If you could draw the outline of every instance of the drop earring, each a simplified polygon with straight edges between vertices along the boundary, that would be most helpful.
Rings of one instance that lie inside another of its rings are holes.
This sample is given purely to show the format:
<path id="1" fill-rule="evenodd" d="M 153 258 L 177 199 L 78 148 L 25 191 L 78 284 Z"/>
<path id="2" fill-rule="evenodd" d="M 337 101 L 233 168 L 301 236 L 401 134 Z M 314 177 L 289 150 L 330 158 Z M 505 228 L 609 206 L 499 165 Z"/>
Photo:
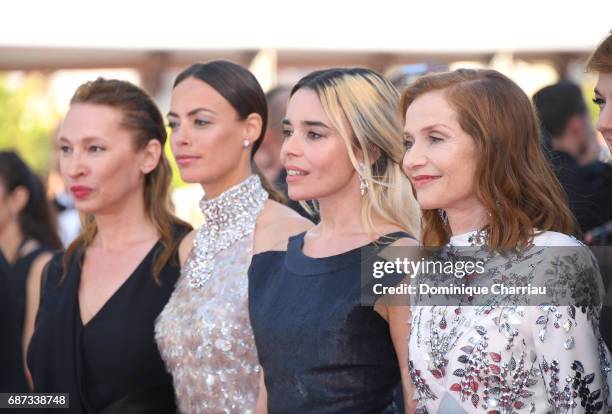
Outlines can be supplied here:
<path id="1" fill-rule="evenodd" d="M 363 176 L 364 175 L 365 167 L 364 163 L 360 161 L 361 162 L 358 162 L 359 167 L 359 171 L 358 172 L 360 185 L 359 187 L 361 196 L 365 196 L 366 193 L 368 189 L 368 183 Z"/>
<path id="2" fill-rule="evenodd" d="M 438 213 L 444 225 L 447 226 L 448 224 L 448 217 L 446 211 L 442 209 L 438 209 Z"/>

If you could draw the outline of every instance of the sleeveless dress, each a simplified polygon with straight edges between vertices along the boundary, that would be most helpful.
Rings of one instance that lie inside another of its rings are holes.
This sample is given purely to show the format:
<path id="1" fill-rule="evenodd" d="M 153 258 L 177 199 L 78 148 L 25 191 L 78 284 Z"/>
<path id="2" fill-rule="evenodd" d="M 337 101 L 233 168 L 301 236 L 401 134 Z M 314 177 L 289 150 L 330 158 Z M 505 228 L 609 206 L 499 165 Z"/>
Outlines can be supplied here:
<path id="1" fill-rule="evenodd" d="M 47 267 L 41 290 L 41 300 L 34 333 L 28 351 L 28 365 L 32 374 L 35 392 L 61 392 L 70 394 L 70 408 L 64 411 L 68 413 L 131 414 L 174 413 L 175 405 L 171 377 L 166 371 L 154 339 L 154 322 L 169 299 L 180 273 L 177 255 L 163 267 L 159 276 L 159 283 L 153 278 L 152 272 L 155 259 L 163 247 L 159 240 L 133 272 L 86 325 L 82 323 L 78 298 L 81 270 L 79 250 L 72 256 L 67 269 L 62 266 L 63 253 L 56 254 Z M 186 229 L 176 229 L 175 234 L 178 239 L 185 234 Z"/>
<path id="2" fill-rule="evenodd" d="M 287 251 L 271 251 L 258 254 L 253 259 L 249 273 L 249 307 L 259 358 L 264 371 L 269 413 L 325 414 L 330 413 L 397 413 L 393 402 L 394 392 L 400 382 L 400 371 L 388 323 L 370 306 L 362 306 L 361 264 L 362 250 L 358 248 L 333 256 L 313 259 L 301 253 L 305 233 L 289 238 Z M 399 237 L 411 237 L 404 233 L 392 233 L 383 239 L 395 241 Z M 381 247 L 385 245 L 382 237 L 376 244 Z"/>
<path id="3" fill-rule="evenodd" d="M 173 294 L 156 323 L 156 340 L 167 368 L 173 377 L 178 407 L 181 413 L 254 413 L 258 393 L 259 365 L 249 318 L 247 301 L 248 287 L 247 271 L 251 262 L 255 222 L 269 194 L 264 190 L 258 176 L 252 175 L 244 181 L 213 199 L 203 198 L 200 204 L 206 221 L 197 231 L 191 253 L 187 259 Z"/>

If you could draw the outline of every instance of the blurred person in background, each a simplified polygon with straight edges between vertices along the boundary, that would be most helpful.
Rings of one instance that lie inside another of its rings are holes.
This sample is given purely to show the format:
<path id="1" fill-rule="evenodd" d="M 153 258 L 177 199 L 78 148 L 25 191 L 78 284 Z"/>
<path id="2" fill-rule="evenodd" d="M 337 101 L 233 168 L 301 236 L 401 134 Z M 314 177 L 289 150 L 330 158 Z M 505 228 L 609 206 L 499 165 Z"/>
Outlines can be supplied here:
<path id="1" fill-rule="evenodd" d="M 282 128 L 282 120 L 286 111 L 286 105 L 289 98 L 289 88 L 282 86 L 278 86 L 265 93 L 268 109 L 268 123 L 264 137 L 260 146 L 253 159 L 259 168 L 261 172 L 265 175 L 269 182 L 274 183 L 281 189 L 280 183 L 286 188 L 286 182 L 281 179 L 281 175 L 287 176 L 280 159 L 280 151 L 283 143 Z"/>
<path id="2" fill-rule="evenodd" d="M 16 314 L 16 307 L 13 301 L 12 292 L 9 286 L 9 274 L 10 266 L 0 249 L 0 330 L 2 334 L 0 341 L 0 392 L 5 392 L 20 393 L 28 391 L 28 386 L 24 372 L 24 365 L 21 357 L 21 333 L 18 328 L 18 318 Z"/>
<path id="3" fill-rule="evenodd" d="M 24 361 L 25 353 L 34 329 L 34 323 L 39 301 L 41 274 L 43 268 L 52 256 L 52 251 L 61 249 L 62 245 L 57 235 L 48 204 L 44 187 L 40 179 L 14 151 L 0 151 L 0 250 L 7 261 L 7 281 L 11 294 L 10 300 L 14 305 L 15 322 L 21 335 L 21 352 L 12 356 L 20 361 Z"/>
<path id="4" fill-rule="evenodd" d="M 268 125 L 262 143 L 254 157 L 254 161 L 268 180 L 272 183 L 286 196 L 288 195 L 287 190 L 287 173 L 281 162 L 280 153 L 284 138 L 282 135 L 282 121 L 285 115 L 290 89 L 284 86 L 278 86 L 266 93 L 266 98 L 268 106 Z M 315 215 L 311 215 L 296 201 L 288 199 L 288 206 L 303 216 L 312 220 Z M 318 220 L 314 218 L 315 223 Z"/>
<path id="5" fill-rule="evenodd" d="M 182 273 L 175 290 L 156 323 L 156 339 L 167 368 L 173 377 L 179 411 L 184 414 L 207 413 L 251 413 L 255 410 L 258 392 L 259 366 L 248 311 L 248 283 L 247 272 L 253 255 L 261 249 L 273 249 L 291 236 L 311 227 L 312 223 L 281 203 L 284 197 L 255 166 L 253 159 L 263 139 L 268 123 L 268 113 L 265 95 L 253 74 L 243 67 L 227 61 L 220 60 L 192 65 L 179 74 L 174 83 L 168 120 L 171 131 L 171 146 L 183 180 L 189 183 L 200 183 L 205 193 L 199 204 L 204 216 L 204 224 L 189 234 L 181 243 L 179 251 Z"/>
<path id="6" fill-rule="evenodd" d="M 600 226 L 604 225 L 612 219 L 612 166 L 600 161 L 598 157 L 602 150 L 596 138 L 596 134 L 591 122 L 581 90 L 575 83 L 564 81 L 543 88 L 534 94 L 533 102 L 540 119 L 545 148 L 557 178 L 568 196 L 569 206 L 577 220 L 583 235 Z M 597 240 L 598 245 L 612 240 L 604 238 Z M 592 237 L 586 241 L 593 242 Z"/>
<path id="7" fill-rule="evenodd" d="M 180 239 L 192 228 L 174 216 L 169 210 L 168 195 L 172 171 L 162 149 L 167 137 L 163 117 L 151 98 L 141 89 L 126 81 L 99 78 L 79 86 L 72 98 L 69 110 L 61 126 L 58 139 L 60 152 L 59 169 L 67 187 L 75 198 L 76 209 L 87 218 L 80 234 L 63 253 L 53 256 L 43 275 L 40 304 L 35 329 L 28 352 L 28 363 L 36 392 L 61 392 L 70 394 L 70 413 L 172 413 L 175 409 L 172 380 L 166 371 L 154 340 L 154 322 L 169 298 L 180 272 L 177 254 Z"/>
<path id="8" fill-rule="evenodd" d="M 68 247 L 73 240 L 79 235 L 81 223 L 79 215 L 74 203 L 74 199 L 66 188 L 59 171 L 59 151 L 57 151 L 58 144 L 57 140 L 59 131 L 59 127 L 53 131 L 51 136 L 52 146 L 55 150 L 51 153 L 50 168 L 47 178 L 47 196 L 52 201 L 58 230 L 58 234 L 64 247 Z"/>

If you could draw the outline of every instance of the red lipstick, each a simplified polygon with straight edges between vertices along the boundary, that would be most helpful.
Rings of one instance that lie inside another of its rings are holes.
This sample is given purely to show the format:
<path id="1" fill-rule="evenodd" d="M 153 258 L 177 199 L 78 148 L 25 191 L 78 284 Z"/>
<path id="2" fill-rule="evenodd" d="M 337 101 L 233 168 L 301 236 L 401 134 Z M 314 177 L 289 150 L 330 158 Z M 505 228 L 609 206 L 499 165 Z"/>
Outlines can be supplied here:
<path id="1" fill-rule="evenodd" d="M 84 186 L 76 186 L 76 185 L 70 187 L 70 191 L 74 196 L 77 199 L 83 199 L 87 197 L 93 190 L 92 188 Z"/>

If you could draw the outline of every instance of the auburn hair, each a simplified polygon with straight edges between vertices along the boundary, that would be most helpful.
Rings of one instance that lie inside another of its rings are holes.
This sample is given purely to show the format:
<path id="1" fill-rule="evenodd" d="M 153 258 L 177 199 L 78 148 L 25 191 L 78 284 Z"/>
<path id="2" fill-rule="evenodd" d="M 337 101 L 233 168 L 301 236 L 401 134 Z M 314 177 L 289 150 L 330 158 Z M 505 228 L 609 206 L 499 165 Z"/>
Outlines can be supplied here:
<path id="1" fill-rule="evenodd" d="M 451 72 L 427 75 L 418 79 L 403 92 L 401 98 L 401 109 L 405 121 L 406 110 L 420 96 L 433 91 L 443 91 L 450 106 L 456 111 L 458 122 L 463 131 L 472 137 L 476 148 L 475 196 L 490 213 L 487 244 L 491 249 L 507 250 L 526 245 L 531 241 L 536 231 L 555 231 L 572 235 L 576 227 L 575 220 L 569 209 L 566 197 L 542 150 L 537 117 L 530 100 L 517 84 L 504 75 L 494 70 L 459 69 Z M 422 217 L 422 239 L 424 245 L 438 246 L 447 243 L 451 236 L 449 227 L 444 223 L 436 210 L 424 210 Z"/>
<path id="2" fill-rule="evenodd" d="M 587 63 L 587 70 L 594 72 L 607 73 L 612 73 L 612 32 L 610 32 L 607 37 L 603 40 L 590 57 Z"/>

